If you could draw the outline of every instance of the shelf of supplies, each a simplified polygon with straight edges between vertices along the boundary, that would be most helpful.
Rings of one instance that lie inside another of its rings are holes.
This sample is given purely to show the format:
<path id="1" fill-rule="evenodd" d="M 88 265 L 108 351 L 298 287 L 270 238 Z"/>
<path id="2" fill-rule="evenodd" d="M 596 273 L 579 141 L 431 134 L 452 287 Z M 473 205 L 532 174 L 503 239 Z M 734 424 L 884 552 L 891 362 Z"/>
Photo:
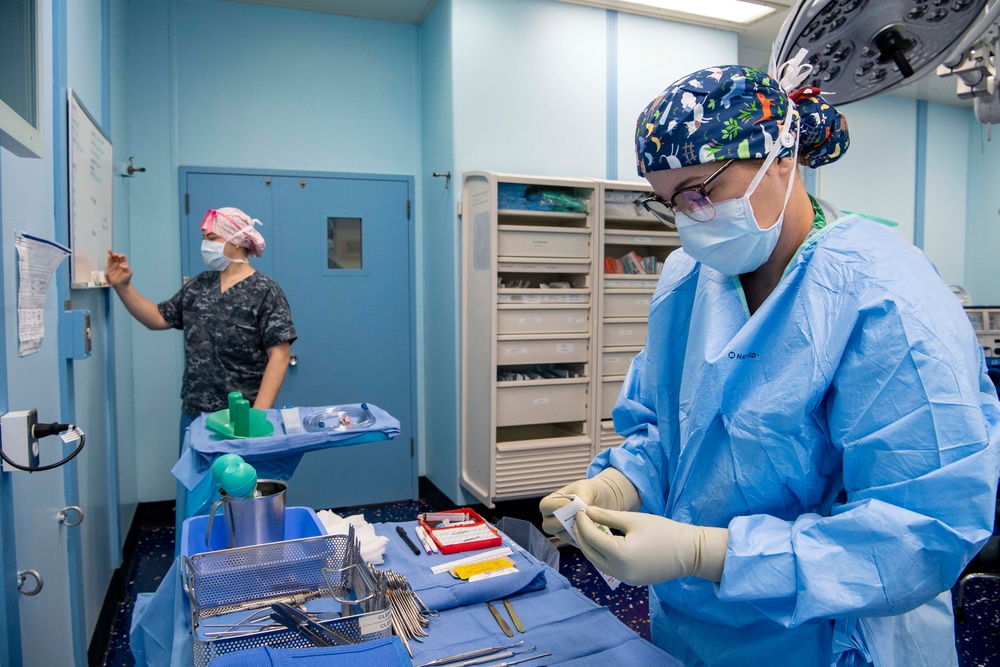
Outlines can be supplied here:
<path id="1" fill-rule="evenodd" d="M 545 223 L 572 222 L 586 222 L 588 218 L 588 212 L 545 211 L 541 210 L 517 209 L 498 209 L 497 214 L 499 219 L 514 220 L 520 222 L 541 221 Z"/>

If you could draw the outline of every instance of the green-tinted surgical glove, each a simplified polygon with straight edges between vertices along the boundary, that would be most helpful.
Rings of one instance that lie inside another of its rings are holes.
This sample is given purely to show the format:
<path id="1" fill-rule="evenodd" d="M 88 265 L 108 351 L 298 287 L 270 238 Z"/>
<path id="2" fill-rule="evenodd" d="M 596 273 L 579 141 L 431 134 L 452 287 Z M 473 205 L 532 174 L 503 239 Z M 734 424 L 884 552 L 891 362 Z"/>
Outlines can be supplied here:
<path id="1" fill-rule="evenodd" d="M 542 527 L 545 532 L 571 544 L 573 540 L 566 532 L 559 520 L 553 515 L 555 511 L 571 502 L 570 495 L 575 495 L 588 505 L 619 511 L 632 511 L 640 508 L 640 500 L 637 491 L 630 481 L 621 472 L 614 468 L 607 468 L 592 478 L 575 481 L 542 499 L 540 503 L 540 510 L 543 517 Z"/>
<path id="2" fill-rule="evenodd" d="M 679 578 L 693 576 L 717 582 L 721 581 L 729 537 L 728 529 L 690 525 L 659 516 L 645 513 L 613 511 L 593 506 L 577 514 L 575 528 L 577 543 L 584 554 L 598 570 L 631 585 L 651 585 Z M 617 536 L 602 527 L 624 532 L 625 536 Z"/>

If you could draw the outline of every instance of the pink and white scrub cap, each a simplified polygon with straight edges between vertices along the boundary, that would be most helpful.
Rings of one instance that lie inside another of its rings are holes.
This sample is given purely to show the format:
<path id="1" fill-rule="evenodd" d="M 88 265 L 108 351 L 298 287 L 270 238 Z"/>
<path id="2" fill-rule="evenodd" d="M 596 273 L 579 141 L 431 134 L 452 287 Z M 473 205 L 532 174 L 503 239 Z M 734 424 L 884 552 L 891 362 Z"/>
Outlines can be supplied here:
<path id="1" fill-rule="evenodd" d="M 199 228 L 206 233 L 213 233 L 221 237 L 236 247 L 246 248 L 249 255 L 257 257 L 262 256 L 265 248 L 265 241 L 261 234 L 255 229 L 255 225 L 262 225 L 260 220 L 252 218 L 239 209 L 232 207 L 216 209 L 208 209 Z"/>

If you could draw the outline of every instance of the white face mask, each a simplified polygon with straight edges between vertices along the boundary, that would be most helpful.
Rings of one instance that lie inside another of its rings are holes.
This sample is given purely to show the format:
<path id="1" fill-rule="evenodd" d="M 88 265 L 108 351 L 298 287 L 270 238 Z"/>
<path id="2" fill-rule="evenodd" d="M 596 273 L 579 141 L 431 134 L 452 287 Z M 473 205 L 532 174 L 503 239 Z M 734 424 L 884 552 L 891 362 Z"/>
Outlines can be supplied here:
<path id="1" fill-rule="evenodd" d="M 232 260 L 224 255 L 224 242 L 206 240 L 202 240 L 201 251 L 204 263 L 211 269 L 218 271 L 222 271 L 232 262 L 242 260 Z"/>
<path id="2" fill-rule="evenodd" d="M 791 171 L 781 212 L 775 224 L 769 228 L 762 230 L 757 222 L 750 202 L 750 198 L 783 144 L 777 139 L 772 150 L 754 178 L 743 197 L 715 204 L 716 217 L 708 222 L 694 221 L 682 211 L 675 212 L 675 223 L 685 252 L 694 259 L 726 275 L 738 275 L 756 270 L 768 260 L 777 244 L 782 226 L 784 212 L 794 182 L 795 167 Z M 797 142 L 793 154 L 793 161 L 797 161 Z"/>

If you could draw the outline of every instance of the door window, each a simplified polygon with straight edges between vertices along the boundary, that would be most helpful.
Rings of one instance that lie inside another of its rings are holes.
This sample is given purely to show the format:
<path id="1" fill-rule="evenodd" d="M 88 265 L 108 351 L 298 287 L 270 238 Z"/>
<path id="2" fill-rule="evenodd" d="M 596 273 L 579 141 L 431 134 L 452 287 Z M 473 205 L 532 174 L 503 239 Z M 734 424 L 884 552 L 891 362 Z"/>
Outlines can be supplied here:
<path id="1" fill-rule="evenodd" d="M 328 217 L 327 222 L 327 257 L 328 269 L 341 270 L 362 269 L 362 218 L 342 218 Z"/>

